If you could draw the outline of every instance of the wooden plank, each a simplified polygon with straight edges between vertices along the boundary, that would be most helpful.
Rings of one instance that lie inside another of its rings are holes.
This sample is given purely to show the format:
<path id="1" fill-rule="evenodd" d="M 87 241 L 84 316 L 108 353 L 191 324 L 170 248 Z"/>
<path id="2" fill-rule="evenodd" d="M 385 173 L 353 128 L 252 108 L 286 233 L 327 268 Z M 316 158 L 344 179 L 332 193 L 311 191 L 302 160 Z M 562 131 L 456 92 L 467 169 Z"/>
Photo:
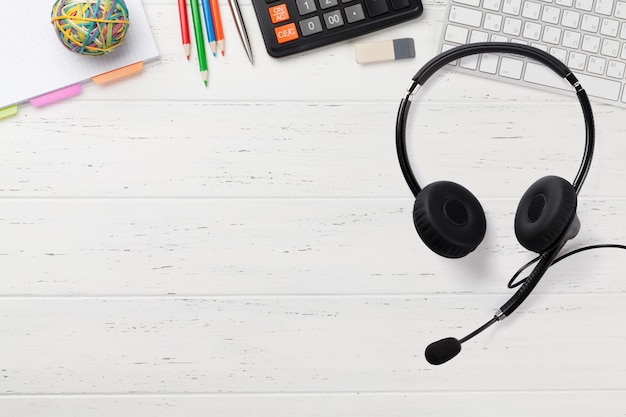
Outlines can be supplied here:
<path id="1" fill-rule="evenodd" d="M 626 364 L 621 359 L 626 333 L 615 318 L 626 301 L 625 294 L 552 295 L 530 299 L 516 314 L 465 345 L 464 350 L 454 361 L 436 368 L 426 363 L 422 352 L 428 343 L 446 336 L 460 337 L 485 322 L 501 302 L 500 296 L 385 296 L 209 297 L 178 298 L 146 297 L 90 298 L 4 298 L 0 304 L 1 364 L 0 393 L 7 394 L 230 393 L 380 392 L 410 391 L 432 393 L 456 391 L 626 391 Z"/>
<path id="2" fill-rule="evenodd" d="M 619 391 L 582 391 L 564 392 L 560 391 L 484 392 L 418 393 L 410 392 L 384 393 L 348 393 L 262 394 L 170 395 L 166 394 L 95 396 L 91 395 L 71 396 L 44 396 L 0 397 L 0 406 L 5 417 L 73 415 L 87 417 L 108 417 L 112 414 L 160 417 L 171 416 L 204 417 L 210 414 L 225 417 L 260 416 L 289 417 L 297 416 L 306 417 L 320 416 L 333 417 L 344 417 L 349 414 L 367 417 L 402 417 L 408 414 L 444 417 L 459 415 L 470 417 L 484 417 L 487 409 L 490 414 L 514 417 L 566 415 L 572 417 L 587 417 L 592 414 L 612 417 L 623 416 L 625 392 Z"/>
<path id="3" fill-rule="evenodd" d="M 534 256 L 516 242 L 512 225 L 517 201 L 510 199 L 484 200 L 489 226 L 485 239 L 475 254 L 459 260 L 448 260 L 431 253 L 420 240 L 413 226 L 410 199 L 377 199 L 92 199 L 7 199 L 0 206 L 0 260 L 6 272 L 0 282 L 0 293 L 14 295 L 155 295 L 178 294 L 202 295 L 301 294 L 431 294 L 441 292 L 507 294 L 506 282 L 518 268 Z M 538 291 L 557 293 L 623 293 L 624 251 L 604 250 L 578 255 L 554 267 Z M 625 241 L 626 222 L 620 220 L 620 214 L 626 212 L 626 200 L 582 200 L 579 212 L 583 229 L 569 247 L 573 248 L 596 243 Z"/>
<path id="4" fill-rule="evenodd" d="M 221 104 L 198 102 L 140 102 L 119 113 L 120 102 L 92 102 L 70 107 L 61 104 L 46 109 L 46 114 L 21 114 L 3 126 L 3 151 L 0 155 L 0 197 L 10 197 L 387 197 L 408 197 L 410 193 L 401 175 L 394 142 L 394 123 L 398 103 L 297 103 Z M 584 138 L 583 124 L 575 106 L 499 104 L 460 101 L 452 103 L 428 102 L 414 108 L 409 127 L 409 151 L 419 179 L 424 183 L 445 179 L 461 182 L 479 197 L 520 197 L 533 181 L 544 175 L 560 175 L 572 181 L 582 157 Z M 621 157 L 626 151 L 623 128 L 608 129 L 621 124 L 621 113 L 603 106 L 597 116 L 598 142 L 591 172 L 581 196 L 626 197 L 626 188 L 616 184 L 626 173 Z M 520 111 L 537 123 L 515 122 L 514 112 Z M 501 172 L 498 178 L 493 178 L 493 172 Z M 559 123 L 548 123 L 553 116 Z"/>

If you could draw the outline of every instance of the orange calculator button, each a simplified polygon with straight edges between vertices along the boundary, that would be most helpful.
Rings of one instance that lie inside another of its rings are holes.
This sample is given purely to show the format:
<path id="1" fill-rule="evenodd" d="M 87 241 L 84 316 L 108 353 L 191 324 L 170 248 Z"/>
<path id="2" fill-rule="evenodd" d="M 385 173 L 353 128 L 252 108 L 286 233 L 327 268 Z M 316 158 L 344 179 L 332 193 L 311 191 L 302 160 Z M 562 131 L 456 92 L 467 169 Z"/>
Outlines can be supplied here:
<path id="1" fill-rule="evenodd" d="M 271 19 L 272 23 L 276 24 L 285 21 L 289 19 L 289 12 L 285 3 L 273 6 L 268 9 Z"/>
<path id="2" fill-rule="evenodd" d="M 284 43 L 298 39 L 298 33 L 296 28 L 295 23 L 289 23 L 289 24 L 274 28 L 277 41 L 280 44 Z"/>

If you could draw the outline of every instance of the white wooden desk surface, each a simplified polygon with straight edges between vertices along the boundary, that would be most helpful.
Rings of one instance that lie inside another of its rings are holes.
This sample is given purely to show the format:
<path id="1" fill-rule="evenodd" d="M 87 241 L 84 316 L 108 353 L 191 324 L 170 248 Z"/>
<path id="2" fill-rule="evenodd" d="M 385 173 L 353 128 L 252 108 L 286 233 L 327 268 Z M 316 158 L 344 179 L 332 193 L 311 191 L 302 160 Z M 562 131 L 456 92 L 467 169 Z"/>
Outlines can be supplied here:
<path id="1" fill-rule="evenodd" d="M 210 88 L 203 89 L 195 63 L 184 60 L 180 39 L 176 1 L 147 0 L 143 2 L 163 58 L 140 76 L 105 87 L 90 86 L 79 98 L 42 109 L 27 107 L 1 124 L 0 181 L 0 416 L 18 416 L 272 416 L 625 416 L 626 400 L 624 252 L 605 250 L 581 254 L 552 268 L 527 302 L 511 317 L 465 345 L 459 358 L 435 368 L 423 359 L 425 345 L 444 336 L 461 337 L 486 321 L 511 293 L 505 283 L 518 267 L 533 257 L 516 242 L 511 224 L 520 195 L 538 177 L 552 173 L 572 179 L 583 149 L 583 123 L 576 99 L 443 72 L 425 89 L 412 113 L 410 146 L 421 180 L 458 180 L 478 196 L 486 210 L 489 232 L 477 252 L 459 261 L 445 260 L 428 251 L 418 238 L 411 221 L 413 199 L 401 175 L 395 155 L 394 128 L 397 105 L 413 73 L 435 54 L 445 4 L 428 2 L 421 19 L 362 38 L 369 41 L 413 36 L 417 47 L 416 59 L 363 66 L 354 63 L 353 41 L 277 61 L 266 54 L 250 1 L 241 2 L 257 63 L 248 64 L 224 0 L 222 6 L 227 42 L 226 58 L 210 59 Z M 626 240 L 626 110 L 596 104 L 597 148 L 591 173 L 580 197 L 581 233 L 568 247 Z"/>

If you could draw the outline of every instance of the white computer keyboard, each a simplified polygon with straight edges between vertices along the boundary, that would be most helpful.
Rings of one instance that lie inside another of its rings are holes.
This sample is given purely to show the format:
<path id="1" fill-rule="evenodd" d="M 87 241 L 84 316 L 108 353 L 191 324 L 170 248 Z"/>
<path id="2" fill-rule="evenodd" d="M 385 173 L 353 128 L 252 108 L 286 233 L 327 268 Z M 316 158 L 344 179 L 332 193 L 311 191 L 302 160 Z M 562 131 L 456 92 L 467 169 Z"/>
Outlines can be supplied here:
<path id="1" fill-rule="evenodd" d="M 440 52 L 460 44 L 489 41 L 517 42 L 531 45 L 549 52 L 570 67 L 576 75 L 592 100 L 626 108 L 625 76 L 626 72 L 626 1 L 608 0 L 449 0 L 445 24 L 441 39 Z M 484 54 L 480 56 L 471 56 L 457 61 L 454 65 L 460 71 L 538 88 L 571 93 L 571 86 L 541 65 L 518 56 Z"/>

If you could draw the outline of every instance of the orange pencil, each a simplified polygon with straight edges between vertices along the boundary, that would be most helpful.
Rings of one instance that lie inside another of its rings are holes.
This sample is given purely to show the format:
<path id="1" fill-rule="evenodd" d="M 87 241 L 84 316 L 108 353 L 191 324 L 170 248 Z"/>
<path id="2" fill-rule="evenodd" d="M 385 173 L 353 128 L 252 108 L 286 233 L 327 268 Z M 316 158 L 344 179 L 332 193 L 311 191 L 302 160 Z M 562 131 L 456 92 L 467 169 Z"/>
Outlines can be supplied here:
<path id="1" fill-rule="evenodd" d="M 210 0 L 210 5 L 214 28 L 216 41 L 217 41 L 217 47 L 221 52 L 224 56 L 224 37 L 222 24 L 221 17 L 219 9 L 218 0 Z"/>

